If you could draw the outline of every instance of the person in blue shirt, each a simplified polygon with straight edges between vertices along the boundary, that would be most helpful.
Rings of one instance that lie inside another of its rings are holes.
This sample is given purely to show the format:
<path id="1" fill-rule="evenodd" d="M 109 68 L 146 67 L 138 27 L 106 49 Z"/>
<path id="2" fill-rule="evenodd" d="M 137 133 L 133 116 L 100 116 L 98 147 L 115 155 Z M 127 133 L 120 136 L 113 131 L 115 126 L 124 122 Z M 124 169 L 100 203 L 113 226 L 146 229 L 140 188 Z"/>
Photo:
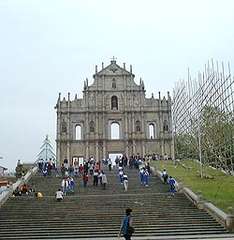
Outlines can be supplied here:
<path id="1" fill-rule="evenodd" d="M 143 168 L 141 168 L 139 172 L 141 185 L 145 184 L 144 183 L 144 173 L 145 169 Z"/>
<path id="2" fill-rule="evenodd" d="M 143 175 L 144 186 L 147 187 L 149 186 L 149 173 L 146 168 Z"/>
<path id="3" fill-rule="evenodd" d="M 132 226 L 132 217 L 131 215 L 132 209 L 128 208 L 126 210 L 126 214 L 124 218 L 123 219 L 120 229 L 119 236 L 122 234 L 125 239 L 126 240 L 131 240 L 131 237 L 134 231 L 133 227 Z"/>
<path id="4" fill-rule="evenodd" d="M 170 176 L 168 181 L 170 188 L 169 192 L 170 191 L 174 196 L 175 191 L 176 193 L 175 185 L 176 181 L 175 180 L 172 176 Z"/>

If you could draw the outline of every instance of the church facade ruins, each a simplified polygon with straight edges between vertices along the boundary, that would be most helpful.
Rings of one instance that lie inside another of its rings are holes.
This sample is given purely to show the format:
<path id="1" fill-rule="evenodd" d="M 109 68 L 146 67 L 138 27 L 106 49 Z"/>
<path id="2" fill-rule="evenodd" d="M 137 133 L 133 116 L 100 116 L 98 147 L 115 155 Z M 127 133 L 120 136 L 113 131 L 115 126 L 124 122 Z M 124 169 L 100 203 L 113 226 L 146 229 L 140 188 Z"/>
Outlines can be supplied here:
<path id="1" fill-rule="evenodd" d="M 83 98 L 77 98 L 77 94 L 72 101 L 69 92 L 67 98 L 62 99 L 60 94 L 56 104 L 57 118 L 56 156 L 58 164 L 68 161 L 71 164 L 82 159 L 87 159 L 93 156 L 96 160 L 100 160 L 108 158 L 109 154 L 116 153 L 124 154 L 128 157 L 139 154 L 140 156 L 150 155 L 154 153 L 162 156 L 166 155 L 171 158 L 173 154 L 172 131 L 171 98 L 168 91 L 167 97 L 161 97 L 160 92 L 158 98 L 146 98 L 145 93 L 146 92 L 143 80 L 140 79 L 139 85 L 134 82 L 135 75 L 132 72 L 132 66 L 128 71 L 124 63 L 122 68 L 117 64 L 114 57 L 106 68 L 102 62 L 102 68 L 99 72 L 96 65 L 95 75 L 93 75 L 94 81 L 90 86 L 87 80 L 84 81 Z"/>

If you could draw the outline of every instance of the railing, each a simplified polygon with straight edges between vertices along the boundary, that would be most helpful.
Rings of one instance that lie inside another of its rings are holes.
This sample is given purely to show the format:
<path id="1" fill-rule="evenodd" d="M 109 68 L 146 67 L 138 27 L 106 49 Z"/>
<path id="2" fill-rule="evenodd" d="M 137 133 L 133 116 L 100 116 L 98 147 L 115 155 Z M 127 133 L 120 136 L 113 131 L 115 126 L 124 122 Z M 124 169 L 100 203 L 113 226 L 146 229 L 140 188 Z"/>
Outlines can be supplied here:
<path id="1" fill-rule="evenodd" d="M 176 187 L 178 191 L 184 194 L 197 208 L 202 209 L 203 209 L 207 212 L 219 222 L 228 230 L 231 232 L 234 232 L 234 215 L 232 214 L 227 214 L 220 209 L 216 207 L 216 206 L 209 202 L 207 202 L 200 196 L 196 194 L 191 190 L 189 188 L 185 187 L 180 183 L 178 183 Z M 153 174 L 157 176 L 163 181 L 161 171 L 157 170 L 156 171 L 154 167 L 151 167 Z"/>
<path id="2" fill-rule="evenodd" d="M 25 183 L 27 183 L 31 178 L 36 173 L 38 169 L 37 165 L 36 167 L 31 168 L 26 174 L 26 175 L 17 180 L 17 181 L 8 188 L 1 193 L 0 196 L 0 207 L 7 201 L 10 196 L 12 196 L 13 190 L 14 192 L 16 188 L 19 187 Z"/>

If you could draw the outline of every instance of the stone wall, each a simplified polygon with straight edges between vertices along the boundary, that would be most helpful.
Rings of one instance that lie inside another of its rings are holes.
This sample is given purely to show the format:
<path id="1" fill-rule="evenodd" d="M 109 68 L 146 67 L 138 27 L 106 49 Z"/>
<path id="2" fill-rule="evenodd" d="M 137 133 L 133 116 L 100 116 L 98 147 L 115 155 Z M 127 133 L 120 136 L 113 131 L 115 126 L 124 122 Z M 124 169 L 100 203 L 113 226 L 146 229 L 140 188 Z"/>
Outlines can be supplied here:
<path id="1" fill-rule="evenodd" d="M 123 68 L 118 65 L 115 60 L 112 60 L 110 65 L 98 71 L 97 68 L 93 77 L 95 81 L 90 85 L 86 79 L 84 82 L 83 99 L 78 99 L 76 95 L 74 100 L 71 100 L 70 93 L 68 93 L 68 97 L 62 99 L 60 94 L 56 105 L 57 115 L 57 159 L 60 165 L 66 159 L 72 163 L 73 157 L 80 156 L 84 158 L 88 158 L 92 155 L 98 160 L 108 157 L 108 153 L 118 152 L 128 156 L 139 153 L 141 155 L 156 153 L 163 156 L 165 153 L 169 156 L 173 155 L 172 149 L 171 122 L 171 99 L 168 91 L 167 99 L 159 94 L 157 100 L 152 94 L 151 98 L 145 98 L 145 92 L 144 83 L 140 78 L 140 85 L 136 84 L 134 80 L 135 76 L 132 72 L 131 66 L 130 71 L 126 70 L 125 65 Z M 119 140 L 113 140 L 111 136 L 111 125 L 116 122 L 119 126 Z M 77 140 L 76 131 L 77 127 L 81 129 L 81 138 Z M 152 132 L 150 132 L 150 127 L 154 126 Z M 165 122 L 167 126 L 165 129 Z"/>

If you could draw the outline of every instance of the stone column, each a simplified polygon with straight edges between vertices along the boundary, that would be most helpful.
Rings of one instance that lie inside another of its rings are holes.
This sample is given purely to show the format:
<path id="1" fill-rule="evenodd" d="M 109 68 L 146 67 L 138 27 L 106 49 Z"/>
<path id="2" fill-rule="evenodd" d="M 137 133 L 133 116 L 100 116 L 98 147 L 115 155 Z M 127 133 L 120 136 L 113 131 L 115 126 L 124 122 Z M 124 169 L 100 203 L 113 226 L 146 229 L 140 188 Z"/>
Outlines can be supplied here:
<path id="1" fill-rule="evenodd" d="M 142 108 L 143 104 L 143 99 L 142 94 L 140 99 L 141 103 L 140 106 L 141 104 L 140 110 L 141 108 L 141 114 L 140 112 L 141 116 L 141 138 L 142 150 L 142 154 L 144 157 L 146 153 L 145 146 L 145 138 L 146 140 L 145 132 L 145 128 L 144 117 L 144 113 Z"/>
<path id="2" fill-rule="evenodd" d="M 145 148 L 145 141 L 142 141 L 142 154 L 144 157 L 146 153 Z"/>
<path id="3" fill-rule="evenodd" d="M 103 118 L 102 126 L 103 132 L 103 159 L 106 159 L 106 154 L 107 156 L 106 149 L 106 128 L 105 130 L 106 123 L 105 125 L 106 122 L 104 110 L 103 111 L 103 116 L 102 114 Z"/>
<path id="4" fill-rule="evenodd" d="M 89 130 L 89 117 L 88 108 L 86 109 L 85 120 L 84 124 L 86 131 L 84 135 L 85 139 L 85 156 L 86 160 L 88 160 L 90 156 L 89 155 L 89 133 L 88 128 Z"/>
<path id="5" fill-rule="evenodd" d="M 66 138 L 68 139 L 66 139 L 67 145 L 67 159 L 70 165 L 71 163 L 70 148 L 70 93 L 68 93 L 68 97 L 67 108 L 68 113 L 67 114 L 67 134 Z"/>
<path id="6" fill-rule="evenodd" d="M 56 164 L 58 167 L 61 163 L 60 150 L 61 152 L 60 147 L 60 140 L 57 139 L 56 144 Z"/>
<path id="7" fill-rule="evenodd" d="M 60 143 L 61 137 L 61 132 L 60 134 L 61 126 L 61 93 L 59 93 L 59 97 L 58 98 L 56 107 L 57 109 L 57 134 L 56 139 L 57 137 L 56 142 L 56 164 L 59 165 L 61 164 L 61 141 Z"/>
<path id="8" fill-rule="evenodd" d="M 99 148 L 98 141 L 96 141 L 96 147 L 95 145 L 96 149 L 96 157 L 95 157 L 97 162 L 98 160 L 99 162 Z"/>
<path id="9" fill-rule="evenodd" d="M 106 150 L 106 137 L 107 139 L 106 130 L 106 116 L 105 112 L 106 110 L 105 106 L 106 108 L 105 95 L 106 86 L 105 79 L 105 75 L 103 75 L 102 79 L 103 83 L 103 87 L 104 91 L 102 93 L 102 132 L 103 148 L 103 155 L 102 153 L 103 159 L 106 159 L 107 155 Z"/>
<path id="10" fill-rule="evenodd" d="M 125 132 L 124 137 L 125 135 L 125 140 L 127 140 L 129 138 L 128 133 L 128 120 L 127 113 L 125 110 L 124 118 Z"/>
<path id="11" fill-rule="evenodd" d="M 162 110 L 161 95 L 159 91 L 159 134 L 160 140 L 161 150 L 161 154 L 163 158 L 164 155 L 164 142 L 163 129 L 162 114 Z"/>
<path id="12" fill-rule="evenodd" d="M 129 157 L 129 153 L 128 142 L 129 138 L 128 129 L 128 115 L 126 111 L 125 112 L 125 116 L 124 114 L 125 122 L 125 153 L 127 157 Z"/>
<path id="13" fill-rule="evenodd" d="M 56 148 L 56 163 L 57 165 L 61 165 L 61 146 L 60 129 L 61 125 L 60 127 L 61 119 L 61 113 L 59 112 L 57 112 L 57 133 Z"/>
<path id="14" fill-rule="evenodd" d="M 103 159 L 106 159 L 107 155 L 106 148 L 106 141 L 103 141 Z"/>
<path id="15" fill-rule="evenodd" d="M 161 153 L 162 157 L 164 157 L 165 151 L 165 145 L 164 138 L 161 142 Z"/>
<path id="16" fill-rule="evenodd" d="M 88 140 L 86 140 L 85 145 L 85 156 L 86 160 L 88 160 L 90 156 L 89 155 L 89 144 Z"/>
<path id="17" fill-rule="evenodd" d="M 129 137 L 128 130 L 128 121 L 127 106 L 127 100 L 126 102 L 127 95 L 125 90 L 124 93 L 124 118 L 125 132 L 124 137 L 125 135 L 125 153 L 127 157 L 129 157 L 128 142 Z M 123 82 L 126 82 L 126 80 L 124 79 L 125 81 Z"/>
<path id="18" fill-rule="evenodd" d="M 99 161 L 99 150 L 98 146 L 99 136 L 99 117 L 97 112 L 98 108 L 97 101 L 97 94 L 99 93 L 96 93 L 96 110 L 95 117 L 95 121 L 96 125 L 95 123 L 96 128 L 94 129 L 96 129 L 95 138 L 96 146 L 95 144 L 96 150 L 96 160 Z"/>
<path id="19" fill-rule="evenodd" d="M 135 140 L 135 114 L 133 111 L 132 116 L 132 136 Z"/>

